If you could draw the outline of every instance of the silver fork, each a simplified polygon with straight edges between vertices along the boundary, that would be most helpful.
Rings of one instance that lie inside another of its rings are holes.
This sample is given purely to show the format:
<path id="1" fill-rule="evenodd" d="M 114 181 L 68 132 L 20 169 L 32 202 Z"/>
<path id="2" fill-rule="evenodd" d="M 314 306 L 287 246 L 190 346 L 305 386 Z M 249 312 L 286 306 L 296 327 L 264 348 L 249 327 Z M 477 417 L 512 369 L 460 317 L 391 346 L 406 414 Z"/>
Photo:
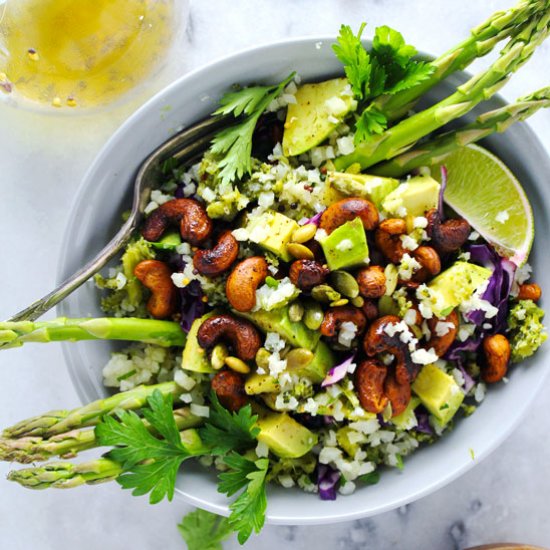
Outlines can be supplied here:
<path id="1" fill-rule="evenodd" d="M 135 179 L 131 212 L 127 220 L 108 244 L 91 260 L 84 266 L 52 291 L 26 308 L 12 316 L 6 321 L 34 321 L 70 294 L 101 269 L 128 241 L 141 222 L 144 210 L 149 201 L 150 194 L 157 182 L 161 164 L 169 158 L 173 158 L 181 164 L 191 162 L 208 147 L 214 134 L 222 128 L 227 125 L 227 117 L 219 117 L 206 119 L 180 132 L 168 140 L 155 150 L 140 166 Z"/>

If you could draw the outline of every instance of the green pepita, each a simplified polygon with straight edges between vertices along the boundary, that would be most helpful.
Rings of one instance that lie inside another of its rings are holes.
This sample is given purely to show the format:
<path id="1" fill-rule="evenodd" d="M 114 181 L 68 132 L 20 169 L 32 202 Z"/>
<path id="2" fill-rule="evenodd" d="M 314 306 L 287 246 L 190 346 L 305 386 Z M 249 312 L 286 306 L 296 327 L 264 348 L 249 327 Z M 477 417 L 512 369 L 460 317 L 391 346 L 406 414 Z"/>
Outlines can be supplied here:
<path id="1" fill-rule="evenodd" d="M 250 371 L 250 367 L 243 361 L 237 357 L 229 356 L 225 358 L 225 363 L 228 367 L 236 372 L 243 374 L 248 374 Z"/>
<path id="2" fill-rule="evenodd" d="M 317 330 L 321 325 L 324 317 L 324 313 L 319 303 L 313 301 L 309 301 L 305 306 L 305 311 L 303 321 L 307 328 L 311 330 Z"/>
<path id="3" fill-rule="evenodd" d="M 386 289 L 385 296 L 391 296 L 396 289 L 398 281 L 398 271 L 397 267 L 393 264 L 389 263 L 385 268 L 384 273 L 386 279 L 385 286 L 386 284 Z"/>
<path id="4" fill-rule="evenodd" d="M 356 307 L 360 308 L 363 307 L 363 306 L 365 302 L 364 298 L 362 296 L 358 296 L 352 299 L 351 300 L 351 304 Z"/>
<path id="5" fill-rule="evenodd" d="M 330 278 L 332 283 L 337 291 L 344 296 L 348 298 L 356 298 L 359 294 L 359 286 L 355 278 L 349 273 L 342 270 L 338 270 L 330 273 Z"/>
<path id="6" fill-rule="evenodd" d="M 340 299 L 330 303 L 330 306 L 333 307 L 337 307 L 347 305 L 349 302 L 350 301 L 346 298 L 342 298 Z"/>
<path id="7" fill-rule="evenodd" d="M 307 247 L 302 244 L 296 243 L 290 243 L 286 246 L 288 251 L 295 259 L 313 260 L 314 256 L 313 252 Z"/>
<path id="8" fill-rule="evenodd" d="M 256 354 L 255 360 L 257 367 L 266 370 L 268 369 L 269 361 L 271 354 L 266 348 L 261 347 Z"/>
<path id="9" fill-rule="evenodd" d="M 214 369 L 219 370 L 224 366 L 226 357 L 230 356 L 227 347 L 223 344 L 217 344 L 212 350 L 210 359 L 211 365 Z"/>
<path id="10" fill-rule="evenodd" d="M 297 322 L 301 321 L 304 315 L 304 307 L 301 303 L 296 301 L 292 303 L 289 307 L 289 317 L 292 322 Z"/>
<path id="11" fill-rule="evenodd" d="M 292 350 L 287 354 L 286 358 L 287 364 L 287 368 L 292 369 L 296 369 L 304 367 L 308 365 L 313 359 L 314 355 L 311 351 L 304 348 L 297 348 Z"/>
<path id="12" fill-rule="evenodd" d="M 329 303 L 341 299 L 341 294 L 335 290 L 330 286 L 325 284 L 321 284 L 314 287 L 311 291 L 311 295 L 314 300 L 325 303 Z"/>
<path id="13" fill-rule="evenodd" d="M 307 242 L 313 238 L 317 230 L 317 226 L 314 224 L 307 224 L 295 230 L 292 236 L 292 242 L 300 244 Z"/>

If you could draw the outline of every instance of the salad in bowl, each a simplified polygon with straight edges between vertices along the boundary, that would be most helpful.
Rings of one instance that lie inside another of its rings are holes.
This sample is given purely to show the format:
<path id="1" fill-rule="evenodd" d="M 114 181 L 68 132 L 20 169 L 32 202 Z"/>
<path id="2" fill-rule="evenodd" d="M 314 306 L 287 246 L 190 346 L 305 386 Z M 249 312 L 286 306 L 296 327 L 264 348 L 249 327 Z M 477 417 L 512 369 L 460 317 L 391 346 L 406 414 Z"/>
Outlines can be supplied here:
<path id="1" fill-rule="evenodd" d="M 550 13 L 544 2 L 522 1 L 515 8 L 494 15 L 459 46 L 430 62 L 415 58 L 416 50 L 391 28 L 378 27 L 371 46 L 361 41 L 361 34 L 344 25 L 332 49 L 343 69 L 339 76 L 309 82 L 293 72 L 277 84 L 240 87 L 225 93 L 215 114 L 228 120 L 196 163 L 180 165 L 173 158 L 165 161 L 157 190 L 152 191 L 140 231 L 130 240 L 118 263 L 96 278 L 106 317 L 2 324 L 0 334 L 6 347 L 33 341 L 111 339 L 135 342 L 113 354 L 103 371 L 104 384 L 115 393 L 74 411 L 55 411 L 5 428 L 0 443 L 1 458 L 25 463 L 71 457 L 84 450 L 101 446 L 112 447 L 107 454 L 88 462 L 57 462 L 13 471 L 9 478 L 31 488 L 64 487 L 115 480 L 138 495 L 149 494 L 151 502 L 173 497 L 179 465 L 191 458 L 219 471 L 219 492 L 236 498 L 230 505 L 230 523 L 243 542 L 264 524 L 267 483 L 299 488 L 329 501 L 376 483 L 388 467 L 402 469 L 408 455 L 436 442 L 478 409 L 486 392 L 503 383 L 513 365 L 533 355 L 546 338 L 539 286 L 530 277 L 528 258 L 533 238 L 533 213 L 522 187 L 500 159 L 474 143 L 550 105 L 548 88 L 481 115 L 471 123 L 450 131 L 438 130 L 492 96 L 547 35 Z M 507 40 L 497 61 L 441 101 L 415 111 L 416 102 L 439 82 L 503 41 Z"/>

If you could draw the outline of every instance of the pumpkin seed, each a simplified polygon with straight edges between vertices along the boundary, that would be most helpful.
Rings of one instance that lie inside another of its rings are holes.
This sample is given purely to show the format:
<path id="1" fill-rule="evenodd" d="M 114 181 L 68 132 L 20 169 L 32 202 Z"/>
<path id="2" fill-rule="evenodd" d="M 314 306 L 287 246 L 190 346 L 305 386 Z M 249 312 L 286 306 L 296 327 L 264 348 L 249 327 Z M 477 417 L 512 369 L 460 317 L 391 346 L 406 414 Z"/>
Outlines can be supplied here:
<path id="1" fill-rule="evenodd" d="M 351 304 L 356 307 L 360 308 L 363 307 L 363 306 L 365 302 L 364 298 L 361 296 L 357 296 L 351 300 Z"/>
<path id="2" fill-rule="evenodd" d="M 383 295 L 378 301 L 378 308 L 380 316 L 391 315 L 399 315 L 399 309 L 398 305 L 395 300 L 394 300 L 389 296 Z"/>
<path id="3" fill-rule="evenodd" d="M 229 356 L 229 352 L 227 348 L 224 344 L 217 344 L 212 350 L 210 359 L 211 365 L 214 369 L 218 370 L 222 368 L 225 363 L 225 359 Z"/>
<path id="4" fill-rule="evenodd" d="M 267 370 L 269 365 L 269 360 L 271 353 L 265 348 L 261 347 L 256 354 L 255 359 L 256 364 L 258 368 L 263 368 L 261 369 Z"/>
<path id="5" fill-rule="evenodd" d="M 308 248 L 302 244 L 296 243 L 290 243 L 286 245 L 288 251 L 295 259 L 313 260 L 314 256 L 313 252 Z"/>
<path id="6" fill-rule="evenodd" d="M 329 303 L 341 299 L 341 294 L 335 290 L 330 286 L 325 284 L 321 284 L 314 287 L 311 291 L 311 295 L 313 299 L 320 302 Z"/>
<path id="7" fill-rule="evenodd" d="M 317 330 L 321 325 L 324 317 L 324 313 L 321 307 L 317 302 L 313 301 L 309 301 L 305 306 L 305 311 L 303 321 L 307 328 L 311 330 Z"/>
<path id="8" fill-rule="evenodd" d="M 385 268 L 384 273 L 386 279 L 385 286 L 386 284 L 386 289 L 385 296 L 391 296 L 396 289 L 398 281 L 398 271 L 397 267 L 393 264 L 389 263 Z"/>
<path id="9" fill-rule="evenodd" d="M 314 359 L 314 355 L 311 351 L 304 348 L 297 348 L 292 350 L 287 354 L 286 358 L 287 364 L 287 368 L 291 369 L 295 369 L 302 368 L 308 365 Z"/>
<path id="10" fill-rule="evenodd" d="M 341 294 L 349 298 L 356 298 L 359 294 L 359 286 L 355 278 L 349 273 L 345 271 L 339 270 L 337 271 L 331 272 L 330 277 L 333 284 L 336 290 Z"/>
<path id="11" fill-rule="evenodd" d="M 225 363 L 228 367 L 236 372 L 243 374 L 248 374 L 250 371 L 250 367 L 243 361 L 237 357 L 229 356 L 225 358 Z"/>
<path id="12" fill-rule="evenodd" d="M 304 315 L 304 309 L 303 305 L 299 302 L 295 301 L 290 305 L 289 310 L 289 317 L 292 322 L 297 322 L 301 321 Z"/>
<path id="13" fill-rule="evenodd" d="M 343 306 L 348 304 L 349 300 L 345 298 L 341 298 L 343 299 L 340 299 L 330 303 L 331 308 L 332 307 L 336 307 Z"/>
<path id="14" fill-rule="evenodd" d="M 300 244 L 307 242 L 313 238 L 317 230 L 317 226 L 314 224 L 307 224 L 294 231 L 292 238 L 292 242 Z"/>

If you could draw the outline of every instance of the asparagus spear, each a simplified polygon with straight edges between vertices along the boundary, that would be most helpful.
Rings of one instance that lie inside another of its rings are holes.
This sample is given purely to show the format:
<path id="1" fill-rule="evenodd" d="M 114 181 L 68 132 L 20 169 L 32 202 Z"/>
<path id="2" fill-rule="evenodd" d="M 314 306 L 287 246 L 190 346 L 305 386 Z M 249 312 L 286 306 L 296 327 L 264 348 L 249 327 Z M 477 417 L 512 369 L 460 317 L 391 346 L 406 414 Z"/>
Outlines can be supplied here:
<path id="1" fill-rule="evenodd" d="M 391 177 L 399 177 L 409 173 L 413 170 L 422 166 L 431 166 L 439 164 L 450 154 L 457 149 L 480 140 L 494 133 L 500 133 L 506 131 L 513 123 L 525 120 L 540 109 L 550 107 L 550 87 L 546 87 L 538 91 L 519 99 L 514 103 L 480 115 L 475 122 L 457 130 L 445 133 L 421 144 L 414 148 L 372 168 L 368 172 L 377 175 Z"/>
<path id="2" fill-rule="evenodd" d="M 16 439 L 0 438 L 0 460 L 7 461 L 14 461 L 25 464 L 37 461 L 45 461 L 55 456 L 59 456 L 65 458 L 74 457 L 77 453 L 97 446 L 97 441 L 94 429 L 81 430 L 76 429 L 60 434 L 55 435 L 47 439 L 40 437 L 29 436 Z M 188 407 L 174 410 L 174 417 L 179 431 L 200 425 L 203 419 L 192 414 Z M 150 429 L 148 422 L 144 420 L 144 424 Z"/>
<path id="3" fill-rule="evenodd" d="M 431 62 L 435 69 L 434 73 L 427 79 L 411 89 L 401 91 L 394 95 L 382 95 L 371 103 L 385 115 L 388 120 L 395 120 L 403 117 L 423 94 L 451 74 L 466 67 L 477 58 L 485 55 L 491 51 L 497 43 L 509 36 L 513 36 L 522 29 L 525 23 L 537 13 L 550 8 L 549 0 L 521 0 L 514 7 L 504 11 L 496 12 L 483 23 L 472 30 L 470 36 L 462 42 Z"/>
<path id="4" fill-rule="evenodd" d="M 43 466 L 12 471 L 8 474 L 7 479 L 16 482 L 25 487 L 33 489 L 60 488 L 71 488 L 86 484 L 90 485 L 115 480 L 122 472 L 122 466 L 114 461 L 104 458 L 77 464 L 65 462 L 53 462 Z"/>
<path id="5" fill-rule="evenodd" d="M 335 159 L 336 170 L 344 170 L 350 165 L 356 163 L 363 169 L 402 153 L 412 146 L 415 142 L 451 121 L 464 115 L 482 101 L 492 97 L 508 80 L 511 74 L 521 67 L 532 55 L 536 47 L 542 43 L 548 35 L 550 22 L 550 9 L 548 12 L 536 18 L 504 47 L 499 58 L 486 70 L 473 77 L 447 98 L 431 107 L 406 119 L 367 142 L 359 144 L 352 154 Z"/>
<path id="6" fill-rule="evenodd" d="M 117 410 L 129 410 L 138 409 L 145 405 L 147 398 L 151 396 L 155 390 L 159 390 L 163 395 L 170 394 L 177 396 L 182 390 L 173 382 L 167 382 L 156 385 L 139 386 L 131 390 L 115 394 L 107 398 L 98 400 L 82 407 L 70 411 L 64 410 L 54 411 L 22 421 L 11 427 L 5 429 L 2 434 L 4 438 L 43 437 L 49 437 L 78 428 L 96 425 L 104 415 L 109 414 Z"/>
<path id="7" fill-rule="evenodd" d="M 63 317 L 47 321 L 38 321 L 0 322 L 0 348 L 18 347 L 28 342 L 38 342 L 43 343 L 66 340 L 74 341 L 83 340 L 105 339 L 137 341 L 165 346 L 183 346 L 185 342 L 185 334 L 178 323 L 169 321 L 135 318 L 89 318 L 71 319 Z"/>
<path id="8" fill-rule="evenodd" d="M 10 472 L 7 477 L 9 481 L 14 481 L 25 487 L 33 489 L 60 488 L 71 488 L 86 484 L 90 485 L 115 480 L 122 472 L 122 466 L 117 462 L 107 458 L 100 458 L 95 460 L 77 464 L 66 462 L 52 462 L 39 467 L 27 468 Z M 189 453 L 193 456 L 199 456 L 208 452 L 208 448 L 204 445 L 197 431 L 191 428 L 180 432 L 181 442 Z"/>

